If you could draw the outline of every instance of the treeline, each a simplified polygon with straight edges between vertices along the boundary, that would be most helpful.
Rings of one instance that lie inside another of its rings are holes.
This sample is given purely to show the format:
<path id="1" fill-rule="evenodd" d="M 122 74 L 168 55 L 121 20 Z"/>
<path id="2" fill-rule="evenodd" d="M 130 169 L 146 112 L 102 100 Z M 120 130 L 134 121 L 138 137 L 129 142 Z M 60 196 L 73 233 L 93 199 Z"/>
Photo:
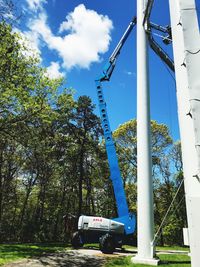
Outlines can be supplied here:
<path id="1" fill-rule="evenodd" d="M 37 58 L 25 45 L 19 34 L 13 32 L 11 26 L 3 20 L 0 24 L 0 164 L 0 242 L 15 241 L 23 242 L 56 241 L 68 241 L 71 233 L 77 225 L 77 219 L 80 214 L 95 215 L 111 218 L 117 216 L 114 198 L 110 181 L 106 154 L 102 137 L 102 131 L 99 118 L 94 113 L 94 105 L 89 97 L 83 95 L 75 101 L 72 90 L 63 88 L 63 79 L 50 79 L 47 75 L 45 69 L 41 67 Z M 167 127 L 152 121 L 153 174 L 154 178 L 155 214 L 156 229 L 158 227 L 182 179 L 182 167 L 180 149 L 180 143 L 173 144 Z M 136 131 L 136 121 L 132 120 L 122 125 L 114 132 L 121 168 L 130 209 L 136 212 L 137 162 Z M 175 201 L 176 206 L 170 214 L 167 224 L 162 230 L 160 242 L 164 244 L 182 244 L 181 232 L 186 220 L 183 187 Z"/>
<path id="2" fill-rule="evenodd" d="M 0 235 L 1 241 L 16 240 L 30 241 L 59 240 L 64 240 L 64 216 L 71 214 L 77 217 L 83 212 L 88 214 L 92 213 L 108 216 L 106 212 L 108 204 L 103 199 L 108 199 L 108 194 L 106 188 L 108 173 L 104 148 L 99 143 L 99 139 L 102 135 L 99 118 L 94 113 L 94 106 L 87 96 L 80 97 L 75 102 L 72 92 L 66 89 L 59 93 L 59 89 L 62 85 L 62 80 L 51 80 L 46 74 L 44 69 L 39 67 L 37 57 L 27 55 L 28 51 L 18 34 L 12 32 L 12 27 L 1 22 L 0 27 L 0 55 L 1 59 L 0 66 L 0 168 Z"/>
<path id="3" fill-rule="evenodd" d="M 160 229 L 157 242 L 162 245 L 166 244 L 170 245 L 175 244 L 183 245 L 182 228 L 187 226 L 187 222 L 185 202 L 185 197 L 183 183 L 183 171 L 181 153 L 181 146 L 180 142 L 173 143 L 173 141 L 169 133 L 169 130 L 167 126 L 163 124 L 159 124 L 155 121 L 151 121 L 152 143 L 152 168 L 154 197 L 154 209 L 155 233 Z M 124 179 L 124 186 L 125 186 L 129 204 L 129 208 L 135 212 L 137 211 L 137 148 L 136 131 L 137 123 L 135 119 L 122 124 L 114 133 L 120 162 L 121 169 Z M 163 220 L 167 211 L 173 200 L 174 203 L 163 223 Z M 177 190 L 179 190 L 176 198 L 174 200 Z"/>

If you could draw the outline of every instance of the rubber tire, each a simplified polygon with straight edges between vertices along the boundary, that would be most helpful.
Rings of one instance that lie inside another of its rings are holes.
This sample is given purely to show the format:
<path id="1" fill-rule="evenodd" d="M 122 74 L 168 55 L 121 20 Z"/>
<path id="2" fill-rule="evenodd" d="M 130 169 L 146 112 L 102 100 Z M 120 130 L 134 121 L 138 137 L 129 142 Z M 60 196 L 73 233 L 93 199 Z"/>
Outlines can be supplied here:
<path id="1" fill-rule="evenodd" d="M 77 230 L 77 232 L 73 233 L 71 240 L 72 247 L 76 249 L 82 247 L 83 245 L 82 239 L 80 234 Z"/>
<path id="2" fill-rule="evenodd" d="M 99 246 L 101 251 L 105 254 L 112 254 L 114 252 L 115 248 L 113 238 L 110 234 L 106 234 L 102 236 L 99 241 Z"/>

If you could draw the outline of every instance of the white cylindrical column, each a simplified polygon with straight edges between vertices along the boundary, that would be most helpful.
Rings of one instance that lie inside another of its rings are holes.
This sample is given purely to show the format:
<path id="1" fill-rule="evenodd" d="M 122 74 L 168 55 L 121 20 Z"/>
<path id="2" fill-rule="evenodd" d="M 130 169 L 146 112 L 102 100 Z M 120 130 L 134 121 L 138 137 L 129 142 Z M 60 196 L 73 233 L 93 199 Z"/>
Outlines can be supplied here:
<path id="1" fill-rule="evenodd" d="M 200 61 L 200 53 L 198 52 L 200 47 L 200 42 L 198 22 L 196 11 L 195 0 L 169 0 L 170 8 L 170 14 L 172 31 L 175 68 L 176 76 L 177 98 L 179 123 L 181 140 L 182 153 L 184 176 L 185 193 L 186 199 L 187 215 L 189 234 L 189 240 L 191 252 L 191 261 L 192 267 L 200 267 L 200 214 L 199 210 L 200 204 L 200 179 L 199 168 L 200 164 L 199 159 L 199 147 L 200 125 L 200 79 L 199 75 Z"/>
<path id="2" fill-rule="evenodd" d="M 153 245 L 152 243 L 154 234 L 153 202 L 152 168 L 151 149 L 151 140 L 150 117 L 150 107 L 149 84 L 148 55 L 148 49 L 147 38 L 143 24 L 144 15 L 147 3 L 147 0 L 137 0 L 137 200 L 137 224 L 138 246 L 138 255 L 131 260 L 134 262 L 151 264 L 155 265 L 156 261 L 154 260 Z"/>
<path id="3" fill-rule="evenodd" d="M 153 239 L 153 208 L 152 185 L 152 173 L 151 150 L 151 141 L 150 118 L 150 112 L 149 81 L 148 58 L 148 53 L 147 38 L 143 24 L 144 13 L 146 5 L 147 0 L 138 0 L 137 3 L 137 73 L 137 192 L 138 196 L 137 207 L 137 216 L 138 220 L 137 224 L 138 234 L 138 256 L 142 258 L 151 258 L 151 242 Z"/>

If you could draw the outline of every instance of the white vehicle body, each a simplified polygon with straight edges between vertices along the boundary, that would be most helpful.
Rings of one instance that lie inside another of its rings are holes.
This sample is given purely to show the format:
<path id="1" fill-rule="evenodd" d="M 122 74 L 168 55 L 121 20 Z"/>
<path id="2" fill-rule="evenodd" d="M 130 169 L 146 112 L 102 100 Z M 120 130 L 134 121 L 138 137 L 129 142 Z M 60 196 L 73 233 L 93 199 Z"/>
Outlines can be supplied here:
<path id="1" fill-rule="evenodd" d="M 81 216 L 79 217 L 78 226 L 78 230 L 81 231 L 103 231 L 112 233 L 117 234 L 124 234 L 124 224 L 113 220 L 101 217 L 87 216 Z"/>

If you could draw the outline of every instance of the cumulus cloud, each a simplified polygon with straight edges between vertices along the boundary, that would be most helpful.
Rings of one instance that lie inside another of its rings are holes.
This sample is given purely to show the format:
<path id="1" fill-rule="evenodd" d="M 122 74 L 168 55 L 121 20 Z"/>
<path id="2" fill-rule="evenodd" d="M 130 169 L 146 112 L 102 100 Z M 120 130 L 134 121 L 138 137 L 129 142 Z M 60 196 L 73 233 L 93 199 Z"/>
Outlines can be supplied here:
<path id="1" fill-rule="evenodd" d="M 27 46 L 29 46 L 31 50 L 35 52 L 40 59 L 41 61 L 41 52 L 39 48 L 39 44 L 40 46 L 39 42 L 38 35 L 37 33 L 33 33 L 29 31 L 23 33 L 27 44 Z"/>
<path id="2" fill-rule="evenodd" d="M 41 52 L 39 48 L 39 43 L 38 34 L 36 32 L 26 31 L 23 32 L 17 28 L 14 28 L 13 31 L 19 33 L 21 37 L 20 43 L 24 45 L 29 49 L 27 51 L 23 51 L 23 54 L 30 57 L 35 56 L 41 61 L 42 61 L 41 54 Z"/>
<path id="3" fill-rule="evenodd" d="M 55 79 L 64 77 L 64 73 L 62 72 L 60 72 L 60 66 L 58 62 L 53 62 L 53 60 L 50 64 L 50 65 L 47 69 L 47 76 L 52 79 Z"/>
<path id="4" fill-rule="evenodd" d="M 30 10 L 35 11 L 36 11 L 43 8 L 43 4 L 47 3 L 47 1 L 45 0 L 26 0 L 27 3 Z"/>
<path id="5" fill-rule="evenodd" d="M 41 38 L 42 41 L 45 42 L 47 47 L 52 50 L 55 50 L 62 59 L 63 61 L 63 68 L 70 69 L 74 67 L 89 68 L 92 62 L 96 62 L 100 60 L 100 55 L 107 51 L 111 40 L 110 34 L 113 27 L 112 22 L 107 16 L 100 15 L 96 11 L 88 9 L 82 4 L 81 4 L 75 8 L 73 12 L 69 13 L 66 18 L 66 21 L 62 22 L 59 29 L 59 34 L 55 35 L 51 30 L 47 22 L 47 15 L 42 11 L 38 17 L 38 18 L 32 20 L 29 24 L 30 30 Z M 34 0 L 34 2 L 44 2 L 42 1 Z"/>

